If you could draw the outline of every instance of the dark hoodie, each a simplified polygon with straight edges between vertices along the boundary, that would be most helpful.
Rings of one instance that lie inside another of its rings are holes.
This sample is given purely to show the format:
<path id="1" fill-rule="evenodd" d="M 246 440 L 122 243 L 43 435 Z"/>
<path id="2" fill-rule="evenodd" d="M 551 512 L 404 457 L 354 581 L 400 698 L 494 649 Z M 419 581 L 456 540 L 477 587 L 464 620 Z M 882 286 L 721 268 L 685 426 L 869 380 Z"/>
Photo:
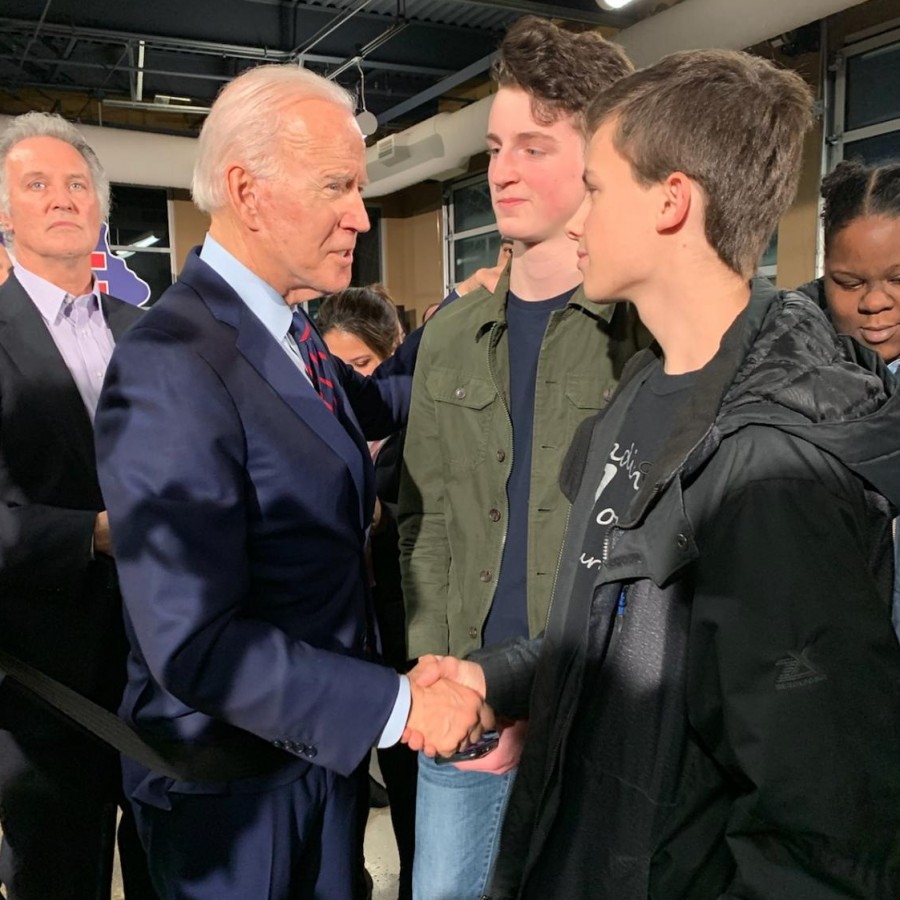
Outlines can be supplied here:
<path id="1" fill-rule="evenodd" d="M 634 359 L 606 413 L 588 423 L 574 441 L 562 479 L 574 503 L 543 646 L 514 642 L 477 654 L 485 668 L 489 700 L 499 713 L 530 713 L 529 737 L 508 811 L 492 898 L 716 900 L 755 898 L 895 900 L 900 892 L 900 649 L 889 621 L 891 501 L 900 502 L 900 400 L 876 355 L 834 334 L 822 312 L 798 293 L 780 293 L 757 281 L 749 305 L 725 335 L 718 353 L 699 375 L 688 404 L 631 508 L 618 524 L 591 597 L 572 594 L 577 560 L 600 471 L 633 398 L 659 361 L 649 352 Z"/>

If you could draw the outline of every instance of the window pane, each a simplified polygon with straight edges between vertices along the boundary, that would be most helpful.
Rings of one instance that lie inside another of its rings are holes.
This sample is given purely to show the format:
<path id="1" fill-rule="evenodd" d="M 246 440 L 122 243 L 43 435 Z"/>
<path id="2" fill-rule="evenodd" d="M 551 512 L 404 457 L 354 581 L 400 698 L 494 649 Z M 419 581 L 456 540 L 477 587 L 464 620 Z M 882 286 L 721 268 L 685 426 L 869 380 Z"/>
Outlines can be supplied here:
<path id="1" fill-rule="evenodd" d="M 478 268 L 489 267 L 496 265 L 500 244 L 500 236 L 497 231 L 492 233 L 469 237 L 456 240 L 453 245 L 453 272 L 454 284 L 458 284 Z"/>
<path id="2" fill-rule="evenodd" d="M 151 295 L 146 305 L 152 305 L 172 283 L 171 268 L 171 257 L 169 253 L 158 253 L 122 251 L 113 251 L 115 255 L 125 259 L 129 269 L 150 286 Z"/>
<path id="3" fill-rule="evenodd" d="M 846 131 L 880 123 L 900 116 L 900 44 L 893 44 L 870 52 L 848 58 L 846 77 L 847 88 L 846 113 Z"/>
<path id="4" fill-rule="evenodd" d="M 457 189 L 453 191 L 453 200 L 454 218 L 453 229 L 456 233 L 471 229 L 490 225 L 494 223 L 494 215 L 491 203 L 488 183 L 484 181 Z"/>
<path id="5" fill-rule="evenodd" d="M 167 193 L 165 189 L 144 188 L 119 185 L 113 185 L 110 218 L 110 245 L 131 245 L 139 241 L 139 246 L 169 247 Z"/>
<path id="6" fill-rule="evenodd" d="M 874 137 L 845 144 L 844 149 L 844 158 L 849 160 L 857 159 L 869 164 L 883 164 L 887 162 L 900 162 L 900 131 L 895 131 Z"/>

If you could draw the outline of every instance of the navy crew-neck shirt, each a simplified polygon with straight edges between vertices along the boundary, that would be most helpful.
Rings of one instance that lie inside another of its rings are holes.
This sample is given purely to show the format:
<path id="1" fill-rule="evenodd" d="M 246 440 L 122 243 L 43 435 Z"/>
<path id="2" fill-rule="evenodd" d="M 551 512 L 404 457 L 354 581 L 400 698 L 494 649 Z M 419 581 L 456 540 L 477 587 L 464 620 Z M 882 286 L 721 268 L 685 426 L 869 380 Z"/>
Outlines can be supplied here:
<path id="1" fill-rule="evenodd" d="M 498 580 L 491 608 L 484 627 L 483 642 L 487 645 L 512 637 L 528 637 L 527 580 L 528 565 L 527 549 L 536 375 L 543 341 L 551 313 L 564 308 L 575 292 L 574 288 L 556 297 L 539 301 L 524 301 L 509 291 L 507 298 L 507 314 L 509 361 L 509 404 L 513 433 L 513 462 L 507 485 L 508 510 L 507 531 Z"/>

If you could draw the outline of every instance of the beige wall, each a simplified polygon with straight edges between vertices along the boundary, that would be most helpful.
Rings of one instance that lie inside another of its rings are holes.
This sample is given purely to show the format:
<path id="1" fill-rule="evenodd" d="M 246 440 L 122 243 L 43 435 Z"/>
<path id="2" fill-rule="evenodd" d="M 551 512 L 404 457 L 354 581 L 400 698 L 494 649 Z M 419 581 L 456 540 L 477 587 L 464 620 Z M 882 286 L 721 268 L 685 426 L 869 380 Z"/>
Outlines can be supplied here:
<path id="1" fill-rule="evenodd" d="M 429 305 L 442 299 L 444 290 L 443 259 L 442 191 L 439 183 L 424 183 L 410 188 L 386 198 L 382 204 L 382 235 L 384 259 L 384 282 L 394 301 L 407 309 L 413 326 L 421 323 L 423 312 Z"/>
<path id="2" fill-rule="evenodd" d="M 804 148 L 803 167 L 796 200 L 780 222 L 777 246 L 777 286 L 783 288 L 796 287 L 816 277 L 816 264 L 818 221 L 818 210 L 822 140 L 822 125 L 818 121 L 807 137 Z"/>
<path id="3" fill-rule="evenodd" d="M 171 238 L 175 256 L 176 273 L 180 274 L 186 260 L 187 255 L 191 248 L 202 243 L 204 237 L 209 225 L 209 218 L 206 214 L 199 211 L 187 195 L 182 196 L 182 192 L 177 192 L 172 202 L 173 210 L 172 216 L 174 233 Z"/>

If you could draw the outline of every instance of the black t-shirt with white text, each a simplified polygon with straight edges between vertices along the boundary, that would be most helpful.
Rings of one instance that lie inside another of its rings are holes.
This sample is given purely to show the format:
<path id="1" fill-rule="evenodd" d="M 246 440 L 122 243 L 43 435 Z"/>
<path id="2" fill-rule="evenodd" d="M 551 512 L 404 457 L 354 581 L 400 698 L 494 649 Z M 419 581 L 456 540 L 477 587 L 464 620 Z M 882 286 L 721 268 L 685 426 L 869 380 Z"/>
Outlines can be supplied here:
<path id="1" fill-rule="evenodd" d="M 595 502 L 580 551 L 580 566 L 574 589 L 579 592 L 592 590 L 596 575 L 608 550 L 604 545 L 610 530 L 625 514 L 644 481 L 651 476 L 653 464 L 674 426 L 677 416 L 699 372 L 668 376 L 660 363 L 633 399 L 627 411 L 623 428 L 612 445 L 599 480 L 594 489 Z"/>

